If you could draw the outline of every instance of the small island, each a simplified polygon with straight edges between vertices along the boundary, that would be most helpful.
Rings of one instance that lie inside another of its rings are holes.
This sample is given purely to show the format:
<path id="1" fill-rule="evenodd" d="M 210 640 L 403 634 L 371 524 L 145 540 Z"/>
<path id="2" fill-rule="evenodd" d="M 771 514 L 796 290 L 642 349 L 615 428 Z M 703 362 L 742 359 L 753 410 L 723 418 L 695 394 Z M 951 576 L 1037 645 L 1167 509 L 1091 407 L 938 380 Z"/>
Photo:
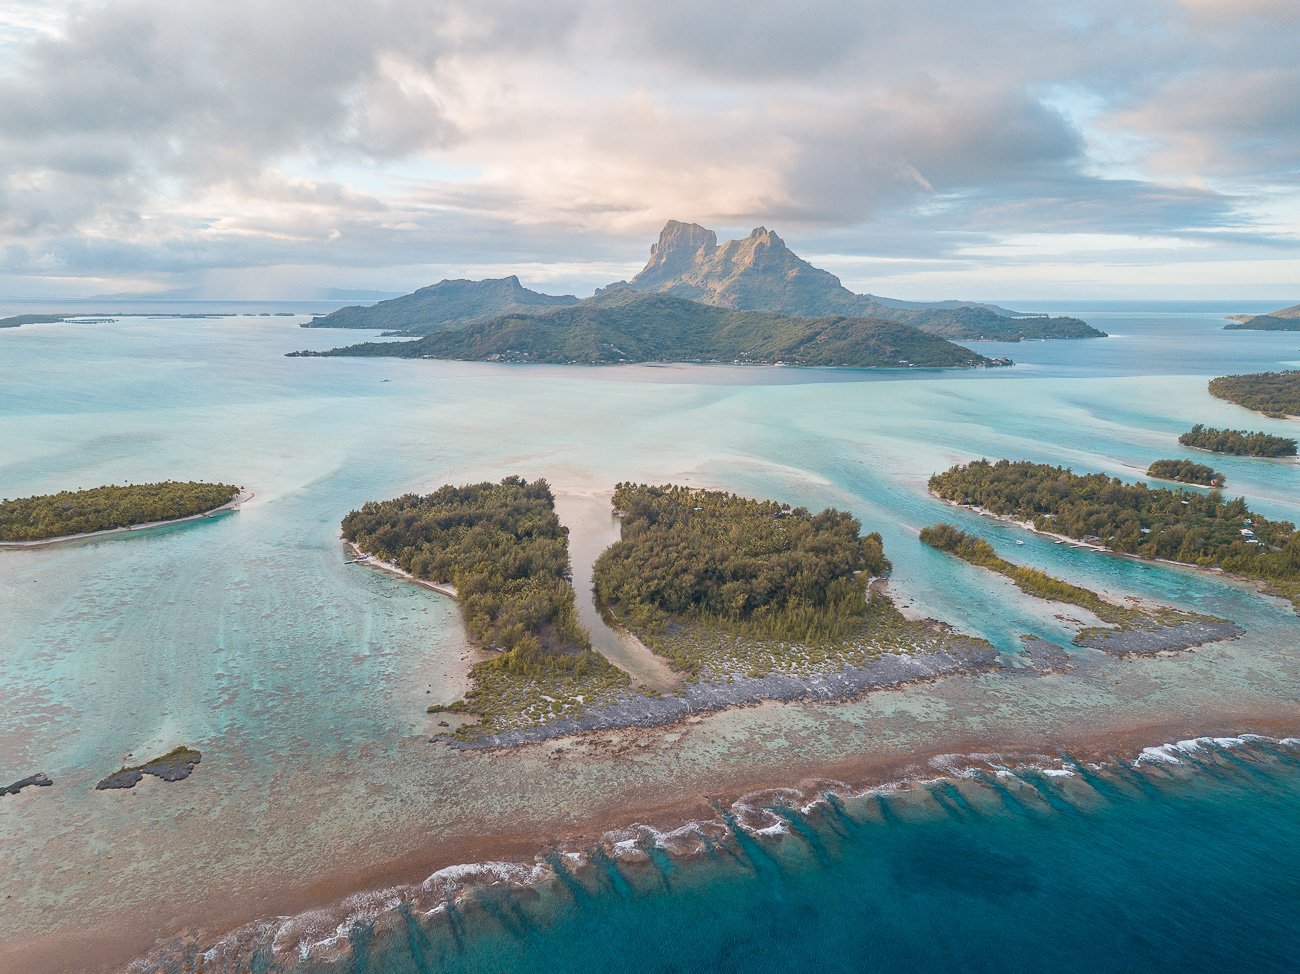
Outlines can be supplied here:
<path id="1" fill-rule="evenodd" d="M 878 583 L 891 570 L 878 532 L 862 536 L 859 520 L 833 508 L 816 513 L 771 501 L 753 500 L 725 492 L 673 485 L 654 485 L 618 484 L 612 501 L 622 520 L 621 538 L 596 561 L 593 579 L 598 604 L 614 623 L 627 628 L 699 687 L 726 685 L 743 676 L 753 680 L 802 678 L 866 668 L 898 653 L 929 657 L 942 672 L 989 666 L 988 645 L 929 621 L 910 621 L 901 615 Z"/>
<path id="2" fill-rule="evenodd" d="M 1185 446 L 1221 454 L 1260 457 L 1274 457 L 1295 456 L 1297 452 L 1297 439 L 1263 433 L 1211 428 L 1196 423 L 1191 430 L 1179 436 L 1179 443 Z M 1181 480 L 1185 478 L 1172 477 L 1163 479 Z M 1151 476 L 1162 476 L 1153 472 Z"/>
<path id="3" fill-rule="evenodd" d="M 1149 487 L 1144 483 L 1129 484 L 1103 474 L 1076 475 L 1070 469 L 1025 461 L 980 460 L 931 476 L 928 486 L 935 495 L 951 503 L 1024 524 L 1032 530 L 1147 559 L 1162 559 L 1205 568 L 1213 568 L 1261 583 L 1268 592 L 1284 597 L 1300 608 L 1300 536 L 1289 521 L 1271 521 L 1250 510 L 1243 499 L 1226 500 L 1220 491 L 1198 492 Z"/>
<path id="4" fill-rule="evenodd" d="M 511 727 L 577 712 L 631 686 L 629 677 L 590 647 L 590 636 L 579 622 L 570 574 L 567 533 L 555 514 L 554 497 L 546 481 L 507 477 L 500 482 L 443 487 L 428 495 L 407 494 L 391 500 L 368 503 L 343 518 L 342 534 L 357 550 L 396 567 L 417 579 L 450 587 L 458 600 L 467 629 L 476 646 L 490 655 L 470 669 L 474 687 L 462 701 L 429 709 L 474 714 L 481 720 L 457 729 L 460 737 L 483 736 Z"/>
<path id="5" fill-rule="evenodd" d="M 1225 330 L 1291 331 L 1300 331 L 1300 304 L 1259 315 L 1237 315 L 1229 316 L 1234 323 L 1225 326 Z"/>
<path id="6" fill-rule="evenodd" d="M 1209 394 L 1274 418 L 1300 417 L 1300 370 L 1285 371 L 1225 376 L 1213 379 L 1209 383 Z"/>
<path id="7" fill-rule="evenodd" d="M 1203 643 L 1238 637 L 1243 631 L 1230 621 L 1208 615 L 1133 601 L 1128 604 L 1116 603 L 1091 590 L 1049 575 L 1039 570 L 1002 559 L 988 542 L 970 535 L 947 523 L 940 523 L 921 530 L 920 540 L 930 546 L 1009 578 L 1022 591 L 1037 598 L 1074 605 L 1088 611 L 1111 628 L 1089 627 L 1080 631 L 1073 640 L 1075 645 L 1099 649 L 1120 656 L 1187 649 Z"/>
<path id="8" fill-rule="evenodd" d="M 134 485 L 113 485 L 0 501 L 0 545 L 31 546 L 202 517 L 233 506 L 245 498 L 238 486 L 216 483 L 167 481 Z"/>
<path id="9" fill-rule="evenodd" d="M 63 315 L 43 314 L 24 314 L 6 317 L 0 317 L 0 328 L 14 328 L 29 324 L 58 323 L 63 322 L 67 316 Z"/>
<path id="10" fill-rule="evenodd" d="M 1147 471 L 1148 476 L 1157 479 L 1197 486 L 1222 487 L 1226 482 L 1226 477 L 1220 472 L 1207 465 L 1188 460 L 1163 459 L 1152 462 Z"/>
<path id="11" fill-rule="evenodd" d="M 291 352 L 292 357 L 360 356 L 575 365 L 602 365 L 659 362 L 866 368 L 973 368 L 1012 364 L 1006 359 L 992 359 L 905 323 L 862 317 L 797 317 L 763 311 L 723 308 L 669 295 L 639 293 L 626 288 L 607 288 L 596 296 L 574 305 L 503 315 L 401 342 L 371 342 L 320 352 Z"/>

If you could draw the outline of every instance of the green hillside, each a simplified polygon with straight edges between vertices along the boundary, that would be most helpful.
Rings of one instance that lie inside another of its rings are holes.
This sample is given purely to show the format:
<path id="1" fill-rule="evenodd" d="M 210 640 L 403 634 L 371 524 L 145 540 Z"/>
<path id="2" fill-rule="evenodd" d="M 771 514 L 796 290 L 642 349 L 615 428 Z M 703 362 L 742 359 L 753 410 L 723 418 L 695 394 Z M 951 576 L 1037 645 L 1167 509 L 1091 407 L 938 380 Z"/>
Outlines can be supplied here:
<path id="1" fill-rule="evenodd" d="M 721 308 L 666 295 L 608 289 L 590 300 L 543 314 L 511 314 L 407 342 L 367 343 L 320 353 L 295 353 L 304 356 L 377 356 L 566 364 L 607 364 L 649 362 L 727 362 L 856 368 L 971 367 L 1005 364 L 899 322 L 862 318 L 804 318 Z"/>

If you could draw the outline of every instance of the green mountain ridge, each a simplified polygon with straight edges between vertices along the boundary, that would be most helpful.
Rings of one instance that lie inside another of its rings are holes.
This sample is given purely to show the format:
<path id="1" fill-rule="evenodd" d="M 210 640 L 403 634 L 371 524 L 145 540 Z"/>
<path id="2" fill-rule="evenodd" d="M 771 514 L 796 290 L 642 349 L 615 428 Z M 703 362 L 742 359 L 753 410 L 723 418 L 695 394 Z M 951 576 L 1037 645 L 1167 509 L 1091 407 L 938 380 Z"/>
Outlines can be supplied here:
<path id="1" fill-rule="evenodd" d="M 622 288 L 605 290 L 580 304 L 543 313 L 513 313 L 405 342 L 373 342 L 322 352 L 292 353 L 298 357 L 365 356 L 570 364 L 606 364 L 659 362 L 721 362 L 751 364 L 870 368 L 963 368 L 1009 364 L 1006 360 L 994 360 L 903 323 L 879 319 L 837 316 L 813 318 L 723 308 L 665 294 L 644 294 Z"/>
<path id="2" fill-rule="evenodd" d="M 461 279 L 445 280 L 403 296 L 379 302 L 371 306 L 350 306 L 314 319 L 302 327 L 367 328 L 423 334 L 501 315 L 576 304 L 579 299 L 571 295 L 556 296 L 545 294 L 523 287 L 516 275 L 504 278 L 475 281 Z"/>

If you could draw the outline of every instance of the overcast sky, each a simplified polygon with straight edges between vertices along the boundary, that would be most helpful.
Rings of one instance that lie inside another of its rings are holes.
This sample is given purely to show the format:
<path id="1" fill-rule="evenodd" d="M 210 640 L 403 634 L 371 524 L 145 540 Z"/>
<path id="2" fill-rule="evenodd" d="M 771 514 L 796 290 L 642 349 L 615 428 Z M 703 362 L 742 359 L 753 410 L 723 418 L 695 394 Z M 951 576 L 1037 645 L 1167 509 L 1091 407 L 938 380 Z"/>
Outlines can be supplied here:
<path id="1" fill-rule="evenodd" d="M 1300 298 L 1300 0 L 686 0 L 607 2 L 596 0 L 0 0 L 0 299 L 182 289 L 207 298 L 311 297 L 328 287 L 404 291 L 447 277 L 518 276 L 545 291 L 582 293 L 638 270 L 665 219 L 701 222 L 727 238 L 764 224 L 855 290 L 908 298 Z"/>

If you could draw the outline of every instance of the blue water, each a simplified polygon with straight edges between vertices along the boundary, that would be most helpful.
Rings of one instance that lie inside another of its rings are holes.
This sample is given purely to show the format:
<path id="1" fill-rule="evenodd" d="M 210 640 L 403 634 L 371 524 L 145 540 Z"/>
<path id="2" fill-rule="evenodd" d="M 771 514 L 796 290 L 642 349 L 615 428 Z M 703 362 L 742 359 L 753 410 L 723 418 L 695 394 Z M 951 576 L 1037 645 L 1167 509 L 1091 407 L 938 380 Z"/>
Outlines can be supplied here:
<path id="1" fill-rule="evenodd" d="M 302 971 L 476 974 L 492 971 L 623 972 L 930 971 L 1293 971 L 1300 951 L 1300 750 L 1280 745 L 1204 744 L 1180 757 L 1181 765 L 1094 767 L 1064 780 L 1033 770 L 934 781 L 907 791 L 831 800 L 807 815 L 781 810 L 793 827 L 778 839 L 756 838 L 738 830 L 693 860 L 674 861 L 661 852 L 631 864 L 601 855 L 578 870 L 565 869 L 539 891 L 497 886 L 471 893 L 451 910 L 423 920 L 413 908 L 352 929 L 346 962 L 303 964 Z"/>
<path id="2" fill-rule="evenodd" d="M 1028 458 L 1139 479 L 1151 459 L 1189 455 L 1175 440 L 1194 421 L 1295 435 L 1295 423 L 1263 418 L 1207 396 L 1210 376 L 1300 365 L 1300 335 L 1222 331 L 1224 308 L 1082 311 L 1112 339 L 978 346 L 1017 359 L 1016 368 L 952 373 L 674 367 L 573 368 L 282 357 L 366 336 L 297 327 L 302 318 L 124 319 L 113 325 L 49 325 L 0 330 L 0 497 L 168 476 L 240 482 L 257 496 L 238 512 L 213 521 L 37 552 L 0 552 L 0 785 L 45 770 L 56 786 L 0 800 L 0 848 L 16 882 L 0 914 L 0 971 L 41 954 L 53 970 L 86 970 L 85 952 L 124 959 L 165 942 L 209 943 L 249 919 L 326 908 L 343 893 L 425 875 L 463 855 L 493 856 L 498 835 L 523 859 L 569 835 L 645 821 L 671 826 L 699 796 L 743 794 L 753 784 L 847 775 L 844 765 L 1007 741 L 1045 749 L 1110 732 L 1238 733 L 1300 713 L 1300 630 L 1292 608 L 1224 578 L 1069 548 L 940 504 L 924 490 L 930 473 L 980 456 Z M 1067 645 L 1080 624 L 1001 580 L 918 544 L 916 531 L 939 518 L 958 520 L 1012 558 L 1116 595 L 1143 595 L 1228 616 L 1248 630 L 1242 639 L 1173 658 L 1120 663 L 1084 656 L 1076 673 L 1038 680 L 950 680 L 834 706 L 796 704 L 740 710 L 652 736 L 633 754 L 553 748 L 488 757 L 430 746 L 426 705 L 464 694 L 467 646 L 454 605 L 391 577 L 343 563 L 338 520 L 367 499 L 514 473 L 548 478 L 561 496 L 601 497 L 619 480 L 682 481 L 852 512 L 884 536 L 898 602 L 1016 651 L 1026 631 Z M 814 814 L 807 836 L 724 842 L 715 856 L 597 874 L 508 896 L 495 912 L 468 904 L 456 937 L 436 916 L 409 944 L 428 937 L 429 970 L 630 970 L 946 968 L 1036 967 L 1122 969 L 1127 958 L 1194 958 L 1208 971 L 1253 944 L 1240 969 L 1268 968 L 1273 944 L 1295 948 L 1295 759 L 1253 755 L 1243 770 L 1234 751 L 1197 773 L 1151 769 L 1104 795 L 1080 780 L 1052 779 L 1019 807 L 985 784 L 962 782 L 951 815 L 930 792 L 885 802 L 846 800 L 847 821 Z M 1234 492 L 1268 515 L 1300 521 L 1300 464 L 1216 457 Z M 108 794 L 92 785 L 128 758 L 146 758 L 183 742 L 203 750 L 203 765 L 188 781 Z M 381 925 L 354 970 L 414 969 Z"/>

